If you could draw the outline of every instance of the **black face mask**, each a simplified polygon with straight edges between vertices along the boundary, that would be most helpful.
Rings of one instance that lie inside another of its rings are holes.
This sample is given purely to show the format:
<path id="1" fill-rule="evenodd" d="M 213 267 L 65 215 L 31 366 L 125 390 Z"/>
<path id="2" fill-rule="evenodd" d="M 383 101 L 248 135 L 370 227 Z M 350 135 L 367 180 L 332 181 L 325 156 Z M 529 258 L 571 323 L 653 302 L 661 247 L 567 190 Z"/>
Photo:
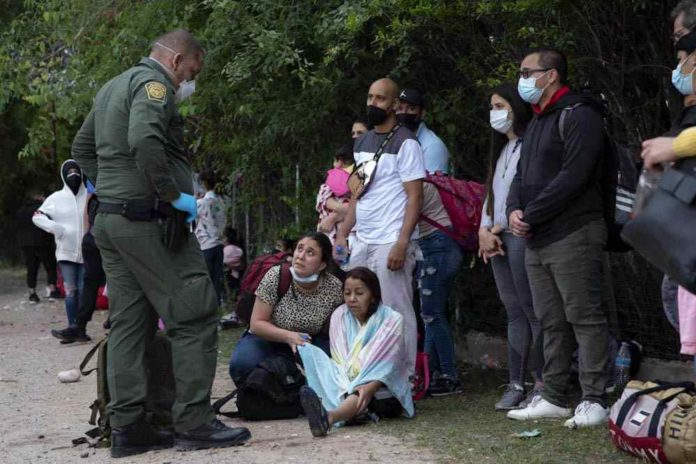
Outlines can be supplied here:
<path id="1" fill-rule="evenodd" d="M 386 120 L 388 115 L 386 110 L 371 105 L 367 107 L 367 118 L 369 126 L 374 126 L 383 124 Z"/>
<path id="2" fill-rule="evenodd" d="M 419 115 L 406 113 L 396 114 L 397 121 L 402 125 L 406 127 L 415 133 L 419 126 L 421 122 L 418 116 Z"/>
<path id="3" fill-rule="evenodd" d="M 688 54 L 693 53 L 696 49 L 696 30 L 695 30 L 682 37 L 676 42 L 675 47 L 675 51 L 684 51 Z"/>
<path id="4" fill-rule="evenodd" d="M 80 175 L 71 175 L 73 176 L 69 176 L 66 180 L 66 183 L 73 193 L 73 194 L 77 195 L 82 179 Z"/>

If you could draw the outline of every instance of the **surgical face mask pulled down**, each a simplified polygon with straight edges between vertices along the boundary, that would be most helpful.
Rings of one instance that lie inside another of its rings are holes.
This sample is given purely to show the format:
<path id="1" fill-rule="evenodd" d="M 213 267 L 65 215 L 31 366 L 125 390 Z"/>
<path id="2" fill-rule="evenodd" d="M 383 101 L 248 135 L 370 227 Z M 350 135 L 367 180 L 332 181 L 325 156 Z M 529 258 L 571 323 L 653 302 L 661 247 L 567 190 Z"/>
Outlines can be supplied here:
<path id="1" fill-rule="evenodd" d="M 319 273 L 315 273 L 311 275 L 303 277 L 298 275 L 295 270 L 293 266 L 291 266 L 290 269 L 291 274 L 294 281 L 301 284 L 309 284 L 314 283 L 318 281 L 320 275 Z"/>
<path id="2" fill-rule="evenodd" d="M 500 110 L 491 110 L 490 113 L 489 119 L 491 127 L 498 132 L 505 134 L 512 128 L 513 121 L 510 117 L 510 111 L 506 109 Z"/>

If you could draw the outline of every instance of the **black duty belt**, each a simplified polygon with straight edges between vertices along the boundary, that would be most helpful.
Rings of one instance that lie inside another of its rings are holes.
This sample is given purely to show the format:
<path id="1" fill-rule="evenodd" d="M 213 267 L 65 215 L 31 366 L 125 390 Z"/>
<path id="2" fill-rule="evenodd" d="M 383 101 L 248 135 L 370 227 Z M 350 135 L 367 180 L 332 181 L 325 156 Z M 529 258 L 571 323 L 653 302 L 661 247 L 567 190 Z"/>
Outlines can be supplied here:
<path id="1" fill-rule="evenodd" d="M 97 211 L 99 213 L 114 214 L 118 214 L 130 220 L 137 221 L 149 221 L 167 218 L 174 213 L 175 209 L 170 203 L 156 199 L 148 200 L 145 199 L 141 200 L 130 200 L 119 203 L 106 203 L 100 200 Z"/>

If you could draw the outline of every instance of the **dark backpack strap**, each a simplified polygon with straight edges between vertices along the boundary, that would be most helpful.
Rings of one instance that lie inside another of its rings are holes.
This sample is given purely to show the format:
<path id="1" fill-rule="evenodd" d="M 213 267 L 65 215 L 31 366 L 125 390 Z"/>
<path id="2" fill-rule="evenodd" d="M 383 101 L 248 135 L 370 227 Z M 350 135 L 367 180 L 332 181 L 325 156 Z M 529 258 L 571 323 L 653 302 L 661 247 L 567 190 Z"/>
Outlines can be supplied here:
<path id="1" fill-rule="evenodd" d="M 676 383 L 664 382 L 659 385 L 632 393 L 623 404 L 617 417 L 616 424 L 618 427 L 622 427 L 629 412 L 636 403 L 640 396 L 666 390 L 673 388 L 681 388 L 684 390 L 678 393 L 694 391 L 694 384 L 691 382 L 682 382 Z"/>
<path id="2" fill-rule="evenodd" d="M 85 356 L 79 366 L 79 370 L 83 376 L 89 375 L 93 371 L 97 370 L 97 367 L 91 369 L 86 371 L 85 370 L 86 365 L 88 364 L 94 355 L 105 342 L 108 339 L 105 337 L 94 345 Z"/>
<path id="3" fill-rule="evenodd" d="M 292 281 L 292 275 L 290 269 L 291 263 L 285 262 L 280 264 L 278 287 L 277 288 L 277 301 L 279 301 L 286 295 L 290 288 Z"/>
<path id="4" fill-rule="evenodd" d="M 565 134 L 565 126 L 567 118 L 574 109 L 584 104 L 582 103 L 577 103 L 564 108 L 563 108 L 560 115 L 558 123 L 559 134 L 562 141 L 565 142 L 566 139 Z"/>
<path id="5" fill-rule="evenodd" d="M 240 416 L 239 411 L 231 412 L 221 412 L 222 407 L 230 401 L 237 396 L 238 390 L 234 390 L 234 391 L 224 397 L 219 399 L 213 403 L 212 407 L 216 415 L 220 415 L 231 418 L 239 418 Z"/>

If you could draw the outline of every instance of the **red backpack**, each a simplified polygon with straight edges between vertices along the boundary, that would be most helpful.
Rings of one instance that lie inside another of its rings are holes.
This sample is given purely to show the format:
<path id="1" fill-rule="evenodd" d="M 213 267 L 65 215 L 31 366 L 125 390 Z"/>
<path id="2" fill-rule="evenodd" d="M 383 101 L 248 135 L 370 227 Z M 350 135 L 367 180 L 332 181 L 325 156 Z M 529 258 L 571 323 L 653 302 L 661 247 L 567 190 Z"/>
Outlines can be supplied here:
<path id="1" fill-rule="evenodd" d="M 284 252 L 278 252 L 273 254 L 258 256 L 250 265 L 247 269 L 240 283 L 240 290 L 236 312 L 238 318 L 245 323 L 249 323 L 254 303 L 256 298 L 255 293 L 258 286 L 268 270 L 275 266 L 281 266 L 280 276 L 277 295 L 279 300 L 287 292 L 290 286 L 292 278 L 289 271 L 290 264 L 286 259 L 292 255 Z"/>
<path id="2" fill-rule="evenodd" d="M 438 190 L 442 203 L 450 218 L 453 231 L 447 228 L 428 217 L 421 215 L 422 219 L 457 241 L 464 250 L 475 252 L 478 248 L 478 232 L 480 225 L 485 188 L 482 184 L 472 181 L 459 180 L 447 175 L 438 173 L 428 175 L 423 181 L 433 184 Z"/>

